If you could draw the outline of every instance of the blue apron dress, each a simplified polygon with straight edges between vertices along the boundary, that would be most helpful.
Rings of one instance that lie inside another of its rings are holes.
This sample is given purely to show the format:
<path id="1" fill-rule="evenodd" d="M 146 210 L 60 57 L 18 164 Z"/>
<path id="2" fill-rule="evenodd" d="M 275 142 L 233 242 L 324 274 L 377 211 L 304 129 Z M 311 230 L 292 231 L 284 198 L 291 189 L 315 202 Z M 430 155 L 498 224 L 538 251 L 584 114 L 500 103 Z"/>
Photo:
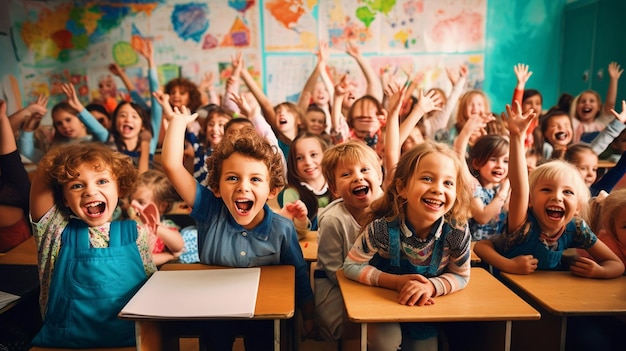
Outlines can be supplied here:
<path id="1" fill-rule="evenodd" d="M 116 316 L 146 280 L 146 275 L 136 242 L 137 234 L 137 223 L 132 220 L 111 222 L 109 248 L 91 248 L 87 224 L 77 219 L 71 219 L 62 234 L 62 245 L 56 261 L 49 292 L 48 305 L 42 328 L 32 341 L 33 345 L 46 347 L 83 348 L 132 346 L 136 344 L 134 322 L 122 320 Z"/>
<path id="2" fill-rule="evenodd" d="M 429 266 L 418 266 L 414 265 L 408 260 L 400 260 L 401 240 L 400 241 L 399 222 L 396 220 L 388 223 L 388 227 L 390 250 L 390 258 L 388 259 L 381 257 L 376 253 L 369 263 L 384 272 L 392 274 L 420 274 L 427 278 L 433 277 L 437 276 L 437 272 L 442 258 L 442 254 L 444 247 L 445 237 L 449 231 L 448 229 L 444 235 L 443 230 L 444 220 L 441 220 L 438 228 L 435 234 L 435 242 Z M 400 323 L 402 331 L 403 338 L 408 338 L 416 340 L 424 340 L 438 335 L 437 327 L 432 324 L 426 323 Z"/>

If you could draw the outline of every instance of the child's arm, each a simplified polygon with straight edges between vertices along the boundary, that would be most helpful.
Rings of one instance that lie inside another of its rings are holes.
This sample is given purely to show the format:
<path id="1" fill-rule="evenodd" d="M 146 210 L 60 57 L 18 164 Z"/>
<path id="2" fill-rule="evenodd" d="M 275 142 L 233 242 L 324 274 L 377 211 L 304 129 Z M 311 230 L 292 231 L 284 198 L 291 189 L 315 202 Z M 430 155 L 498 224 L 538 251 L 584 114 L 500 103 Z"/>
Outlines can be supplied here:
<path id="1" fill-rule="evenodd" d="M 618 114 L 615 110 L 611 108 L 610 111 L 615 118 L 607 124 L 605 128 L 592 140 L 591 145 L 592 149 L 596 155 L 600 155 L 609 145 L 612 141 L 620 135 L 620 134 L 626 127 L 623 123 L 626 123 L 626 101 L 622 99 L 622 113 Z"/>
<path id="2" fill-rule="evenodd" d="M 220 103 L 218 94 L 215 92 L 214 81 L 215 81 L 213 72 L 206 72 L 198 85 L 198 88 L 201 94 L 202 102 L 203 105 L 210 104 L 214 104 L 219 105 Z"/>
<path id="3" fill-rule="evenodd" d="M 381 81 L 370 64 L 361 54 L 358 46 L 350 41 L 346 41 L 346 52 L 355 59 L 364 75 L 366 79 L 367 83 L 367 94 L 373 96 L 379 101 L 383 101 L 383 89 L 381 85 Z"/>
<path id="4" fill-rule="evenodd" d="M 587 252 L 593 256 L 593 259 L 582 257 L 577 258 L 575 262 L 570 267 L 570 271 L 576 275 L 588 278 L 612 278 L 620 276 L 624 273 L 624 264 L 612 250 L 604 243 L 600 240 L 596 240 L 594 245 L 587 249 Z"/>
<path id="5" fill-rule="evenodd" d="M 43 95 L 39 95 L 36 101 L 30 104 L 26 107 L 12 114 L 9 118 L 10 124 L 13 131 L 14 132 L 18 131 L 28 116 L 34 116 L 32 115 L 40 116 L 39 118 L 46 114 L 47 110 L 48 97 Z"/>
<path id="6" fill-rule="evenodd" d="M 494 243 L 490 240 L 481 240 L 476 243 L 473 250 L 484 262 L 504 272 L 515 274 L 528 274 L 533 272 L 537 269 L 538 259 L 533 257 L 532 255 L 522 255 L 509 259 L 499 254 L 495 248 Z"/>
<path id="7" fill-rule="evenodd" d="M 478 224 L 486 224 L 501 212 L 509 193 L 510 187 L 509 179 L 507 179 L 502 182 L 498 192 L 489 204 L 485 205 L 479 197 L 473 197 L 470 206 L 472 217 Z"/>
<path id="8" fill-rule="evenodd" d="M 519 63 L 514 67 L 514 71 L 517 78 L 517 84 L 513 95 L 512 104 L 518 103 L 522 105 L 523 94 L 524 92 L 525 86 L 529 78 L 532 76 L 533 72 L 529 70 L 529 66 L 525 64 Z M 539 114 L 542 111 L 538 111 Z"/>
<path id="9" fill-rule="evenodd" d="M 608 67 L 608 71 L 610 78 L 610 80 L 604 105 L 603 108 L 605 114 L 610 114 L 612 109 L 615 107 L 618 89 L 618 82 L 620 77 L 624 70 L 620 66 L 617 62 L 611 62 Z"/>
<path id="10" fill-rule="evenodd" d="M 138 170 L 139 174 L 141 174 L 149 170 L 150 166 L 150 143 L 152 136 L 147 130 L 140 132 L 138 141 L 140 145 L 139 154 L 138 166 Z"/>
<path id="11" fill-rule="evenodd" d="M 297 104 L 301 111 L 307 111 L 309 104 L 309 100 L 311 96 L 317 82 L 320 78 L 321 73 L 326 70 L 327 64 L 328 54 L 328 43 L 324 41 L 320 40 L 317 55 L 318 59 L 315 67 L 309 76 L 302 90 L 299 100 Z M 330 97 L 332 97 L 334 92 L 332 91 L 333 87 L 332 86 L 329 88 L 327 82 L 323 82 L 327 89 Z"/>
<path id="12" fill-rule="evenodd" d="M 464 64 L 459 67 L 458 72 L 450 68 L 446 68 L 446 71 L 448 78 L 452 85 L 452 89 L 443 108 L 440 113 L 436 113 L 431 117 L 424 121 L 426 129 L 426 137 L 432 138 L 437 130 L 444 128 L 448 125 L 451 116 L 456 107 L 458 101 L 465 88 L 468 72 L 468 68 L 466 64 Z"/>
<path id="13" fill-rule="evenodd" d="M 509 167 L 509 177 L 511 190 L 507 232 L 510 233 L 517 229 L 525 220 L 527 215 L 530 193 L 524 143 L 526 132 L 530 123 L 537 115 L 531 108 L 526 114 L 522 114 L 520 105 L 517 101 L 513 110 L 510 105 L 506 105 L 506 114 L 502 117 L 508 125 L 510 136 Z"/>
<path id="14" fill-rule="evenodd" d="M 343 75 L 334 90 L 333 101 L 331 108 L 331 131 L 330 133 L 333 144 L 339 144 L 349 139 L 349 127 L 345 118 L 342 112 L 342 103 L 351 83 L 349 81 L 347 75 Z"/>
<path id="15" fill-rule="evenodd" d="M 277 125 L 276 116 L 273 105 L 259 86 L 257 85 L 252 76 L 245 67 L 242 58 L 240 62 L 241 68 L 240 75 L 242 79 L 250 91 L 258 102 L 261 109 L 262 113 L 266 119 L 273 129 L 277 130 Z"/>
<path id="16" fill-rule="evenodd" d="M 192 207 L 194 207 L 197 183 L 193 175 L 188 172 L 183 164 L 184 142 L 184 137 L 187 124 L 193 121 L 197 118 L 197 113 L 191 114 L 187 108 L 184 107 L 182 112 L 175 109 L 173 117 L 168 126 L 163 143 L 162 156 L 162 164 L 164 172 L 178 193 L 186 204 Z"/>
<path id="17" fill-rule="evenodd" d="M 72 83 L 62 84 L 62 89 L 66 96 L 68 104 L 80 113 L 76 116 L 86 125 L 87 129 L 98 141 L 107 142 L 109 137 L 109 131 L 88 111 L 85 108 L 78 98 L 74 87 Z"/>
<path id="18" fill-rule="evenodd" d="M 154 60 L 154 53 L 153 42 L 150 40 L 145 40 L 141 48 L 138 52 L 147 60 L 148 66 L 148 77 L 151 101 L 151 106 L 148 110 L 150 111 L 151 117 L 152 137 L 150 141 L 150 146 L 149 150 L 151 155 L 154 154 L 159 143 L 159 138 L 161 134 L 161 130 L 163 115 L 164 113 L 162 105 L 157 101 L 157 97 L 154 93 L 159 90 L 159 84 L 155 61 Z"/>
<path id="19" fill-rule="evenodd" d="M 293 221 L 299 240 L 304 237 L 311 227 L 311 223 L 308 218 L 308 210 L 305 204 L 300 200 L 296 200 L 296 201 L 284 204 L 284 205 L 278 213 L 279 214 Z"/>
<path id="20" fill-rule="evenodd" d="M 395 167 L 400 157 L 402 141 L 400 141 L 400 126 L 399 117 L 400 109 L 406 90 L 406 85 L 401 88 L 393 76 L 385 90 L 385 94 L 389 100 L 390 111 L 386 125 L 385 132 L 385 145 L 383 161 L 384 169 L 389 172 L 387 178 L 386 176 L 384 187 L 388 186 L 392 178 L 393 180 L 393 172 L 395 171 Z"/>
<path id="21" fill-rule="evenodd" d="M 45 172 L 43 167 L 41 168 L 38 167 L 33 178 L 32 177 L 29 203 L 30 213 L 33 222 L 37 222 L 54 206 L 55 202 L 53 188 L 49 174 Z M 43 156 L 40 164 L 47 164 L 51 161 L 47 159 L 51 152 Z"/>

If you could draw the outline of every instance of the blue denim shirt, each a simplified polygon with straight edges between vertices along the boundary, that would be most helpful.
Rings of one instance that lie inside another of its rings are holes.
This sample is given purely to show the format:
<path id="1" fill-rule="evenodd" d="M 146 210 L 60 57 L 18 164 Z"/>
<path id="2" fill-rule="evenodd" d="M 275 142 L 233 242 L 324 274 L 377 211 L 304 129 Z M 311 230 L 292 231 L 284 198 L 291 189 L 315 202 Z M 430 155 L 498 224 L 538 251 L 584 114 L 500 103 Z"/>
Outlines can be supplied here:
<path id="1" fill-rule="evenodd" d="M 198 231 L 198 244 L 200 263 L 233 267 L 252 267 L 268 265 L 291 265 L 295 267 L 296 299 L 299 305 L 313 298 L 307 266 L 302 254 L 293 222 L 274 213 L 266 203 L 263 210 L 265 214 L 262 223 L 250 230 L 246 229 L 237 223 L 228 210 L 222 199 L 215 197 L 212 191 L 197 183 L 195 201 L 191 216 L 197 221 Z"/>

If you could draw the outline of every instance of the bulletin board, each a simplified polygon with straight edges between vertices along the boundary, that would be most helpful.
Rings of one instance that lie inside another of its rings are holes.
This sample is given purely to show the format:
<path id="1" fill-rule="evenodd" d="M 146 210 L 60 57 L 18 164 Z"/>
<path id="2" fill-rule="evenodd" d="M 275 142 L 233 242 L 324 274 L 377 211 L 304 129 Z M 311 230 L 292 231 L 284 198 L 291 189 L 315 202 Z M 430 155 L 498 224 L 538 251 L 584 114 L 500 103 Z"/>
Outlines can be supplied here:
<path id="1" fill-rule="evenodd" d="M 450 89 L 445 72 L 445 67 L 469 64 L 468 88 L 482 88 L 484 78 L 485 28 L 487 7 L 486 0 L 215 0 L 208 1 L 156 0 L 61 1 L 9 0 L 11 41 L 19 66 L 19 74 L 25 102 L 40 94 L 49 95 L 53 103 L 64 99 L 59 84 L 68 80 L 76 85 L 80 98 L 86 102 L 99 96 L 99 83 L 113 78 L 108 70 L 108 64 L 116 63 L 124 68 L 139 91 L 147 97 L 149 92 L 146 79 L 147 63 L 132 48 L 133 39 L 148 39 L 153 41 L 160 82 L 164 84 L 174 77 L 184 76 L 197 83 L 205 73 L 212 72 L 216 78 L 215 84 L 218 92 L 223 91 L 223 86 L 230 73 L 230 61 L 237 51 L 242 51 L 246 66 L 274 104 L 284 101 L 296 101 L 306 80 L 316 64 L 315 53 L 320 39 L 327 41 L 331 50 L 329 65 L 333 78 L 346 74 L 356 81 L 365 81 L 358 66 L 345 52 L 345 43 L 349 40 L 355 43 L 377 72 L 392 71 L 399 75 L 423 74 L 423 88 L 435 86 Z M 122 81 L 116 81 L 116 86 L 123 92 Z"/>

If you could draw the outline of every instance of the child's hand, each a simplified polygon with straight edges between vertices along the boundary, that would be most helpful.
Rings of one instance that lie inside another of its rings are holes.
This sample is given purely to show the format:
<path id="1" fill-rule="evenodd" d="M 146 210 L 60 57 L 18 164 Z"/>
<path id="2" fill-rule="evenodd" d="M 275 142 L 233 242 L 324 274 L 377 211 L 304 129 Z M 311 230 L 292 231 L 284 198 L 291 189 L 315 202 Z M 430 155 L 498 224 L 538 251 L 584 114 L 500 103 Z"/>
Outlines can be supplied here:
<path id="1" fill-rule="evenodd" d="M 233 70 L 231 74 L 231 77 L 235 78 L 239 78 L 244 65 L 243 56 L 242 52 L 241 51 L 237 51 L 236 55 L 231 57 L 231 62 Z"/>
<path id="2" fill-rule="evenodd" d="M 192 122 L 195 121 L 199 114 L 195 113 L 191 114 L 191 111 L 185 106 L 183 106 L 179 109 L 178 107 L 174 107 L 173 114 L 173 120 L 182 120 L 186 123 L 184 124 L 187 125 Z"/>
<path id="3" fill-rule="evenodd" d="M 120 76 L 124 73 L 124 70 L 116 63 L 110 63 L 108 67 L 109 71 L 114 75 L 119 77 Z"/>
<path id="4" fill-rule="evenodd" d="M 399 113 L 407 88 L 407 85 L 401 86 L 395 78 L 392 76 L 384 90 L 384 95 L 387 96 L 388 100 L 389 111 L 393 114 L 394 113 Z"/>
<path id="5" fill-rule="evenodd" d="M 166 94 L 161 91 L 162 90 L 158 90 L 152 93 L 156 100 L 161 106 L 163 110 L 163 117 L 164 117 L 166 121 L 170 121 L 173 117 L 174 116 L 174 112 L 170 103 L 169 102 L 170 98 L 169 94 Z"/>
<path id="6" fill-rule="evenodd" d="M 329 49 L 328 42 L 324 40 L 320 40 L 319 42 L 317 55 L 318 57 L 318 62 L 324 64 L 328 61 L 329 55 Z"/>
<path id="7" fill-rule="evenodd" d="M 534 272 L 537 268 L 538 263 L 538 259 L 535 258 L 531 255 L 521 255 L 510 259 L 512 264 L 511 269 L 507 269 L 507 273 L 508 272 L 515 274 L 529 274 Z"/>
<path id="8" fill-rule="evenodd" d="M 83 105 L 78 98 L 74 87 L 73 84 L 69 83 L 65 83 L 63 84 L 62 85 L 62 89 L 65 94 L 66 95 L 68 104 L 73 108 L 79 112 L 81 112 L 85 109 Z"/>
<path id="9" fill-rule="evenodd" d="M 626 123 L 626 101 L 624 100 L 622 100 L 622 112 L 618 114 L 615 109 L 611 109 L 611 113 L 615 116 L 614 117 L 623 123 Z"/>
<path id="10" fill-rule="evenodd" d="M 537 116 L 533 109 L 529 109 L 526 113 L 522 113 L 521 107 L 518 101 L 515 101 L 515 107 L 514 111 L 508 103 L 506 106 L 506 114 L 502 114 L 502 117 L 506 124 L 508 128 L 511 135 L 524 136 L 529 126 L 531 121 Z"/>
<path id="11" fill-rule="evenodd" d="M 418 306 L 431 305 L 435 303 L 432 297 L 435 291 L 433 284 L 424 277 L 420 275 L 420 280 L 410 280 L 405 283 L 399 292 L 398 299 L 399 303 L 404 305 L 413 306 L 417 305 Z"/>
<path id="12" fill-rule="evenodd" d="M 214 76 L 213 72 L 206 72 L 203 76 L 201 80 L 198 85 L 198 89 L 203 92 L 206 92 L 214 89 Z"/>
<path id="13" fill-rule="evenodd" d="M 571 272 L 575 275 L 587 278 L 591 278 L 601 276 L 603 269 L 599 264 L 592 259 L 584 257 L 578 257 L 574 262 L 569 268 Z"/>
<path id="14" fill-rule="evenodd" d="M 611 62 L 608 67 L 608 69 L 609 75 L 611 80 L 618 80 L 625 69 L 621 69 L 621 68 L 619 64 L 615 62 Z"/>
<path id="15" fill-rule="evenodd" d="M 350 85 L 354 83 L 350 81 L 346 73 L 341 78 L 339 84 L 338 83 L 335 87 L 334 92 L 335 97 L 343 97 L 346 93 L 350 91 Z"/>
<path id="16" fill-rule="evenodd" d="M 437 107 L 441 101 L 440 95 L 433 90 L 428 93 L 428 95 L 423 95 L 423 92 L 420 88 L 418 102 L 418 107 L 422 110 L 424 114 L 426 114 L 434 110 L 441 111 L 441 107 Z"/>
<path id="17" fill-rule="evenodd" d="M 519 63 L 515 66 L 514 67 L 514 71 L 517 78 L 518 84 L 523 84 L 525 85 L 529 78 L 532 76 L 533 72 L 529 70 L 529 66 L 525 64 Z"/>
<path id="18" fill-rule="evenodd" d="M 39 95 L 36 101 L 28 105 L 26 108 L 31 115 L 34 114 L 45 115 L 47 111 L 47 104 L 49 99 L 48 97 L 43 95 Z"/>
<path id="19" fill-rule="evenodd" d="M 308 218 L 308 210 L 305 205 L 300 199 L 295 201 L 287 204 L 281 209 L 280 214 L 289 219 L 294 220 L 306 221 Z"/>
<path id="20" fill-rule="evenodd" d="M 356 57 L 360 56 L 360 50 L 358 46 L 353 43 L 354 42 L 347 40 L 345 46 L 346 44 L 346 53 L 351 56 L 356 58 Z"/>

